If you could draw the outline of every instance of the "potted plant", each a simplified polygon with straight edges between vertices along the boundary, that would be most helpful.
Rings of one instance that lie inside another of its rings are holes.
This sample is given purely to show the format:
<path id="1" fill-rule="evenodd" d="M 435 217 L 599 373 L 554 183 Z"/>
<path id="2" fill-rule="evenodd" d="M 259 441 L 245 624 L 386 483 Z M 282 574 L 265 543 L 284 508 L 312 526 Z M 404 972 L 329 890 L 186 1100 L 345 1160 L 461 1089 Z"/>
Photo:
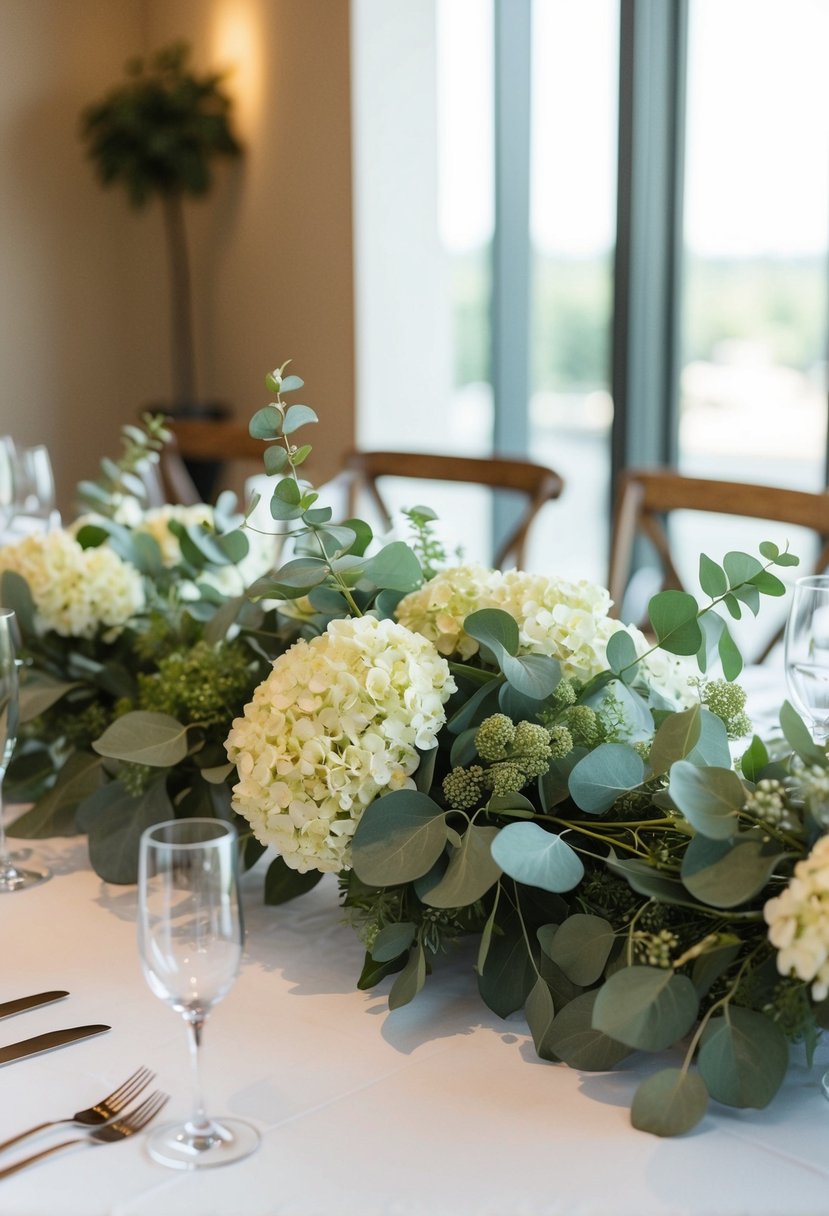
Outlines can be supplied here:
<path id="1" fill-rule="evenodd" d="M 157 196 L 163 211 L 170 283 L 171 349 L 173 392 L 172 413 L 181 416 L 206 414 L 197 397 L 193 333 L 191 280 L 184 207 L 184 197 L 207 195 L 212 183 L 211 166 L 216 157 L 240 155 L 241 148 L 230 126 L 231 100 L 221 88 L 222 74 L 197 75 L 189 66 L 190 47 L 184 42 L 176 42 L 147 58 L 135 58 L 126 64 L 127 80 L 111 89 L 101 100 L 83 109 L 80 133 L 103 186 L 122 183 L 132 206 L 140 209 Z"/>

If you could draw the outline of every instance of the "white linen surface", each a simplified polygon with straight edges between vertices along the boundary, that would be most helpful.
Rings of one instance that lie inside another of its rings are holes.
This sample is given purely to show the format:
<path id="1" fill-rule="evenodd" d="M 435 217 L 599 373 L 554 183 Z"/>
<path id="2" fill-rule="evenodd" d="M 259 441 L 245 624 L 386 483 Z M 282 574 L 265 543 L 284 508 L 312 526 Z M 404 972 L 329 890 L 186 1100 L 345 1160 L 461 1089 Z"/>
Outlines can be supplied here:
<path id="1" fill-rule="evenodd" d="M 243 970 L 232 992 L 211 1016 L 205 1037 L 204 1076 L 210 1110 L 248 1118 L 263 1132 L 261 1149 L 245 1162 L 199 1173 L 172 1172 L 148 1159 L 142 1137 L 94 1150 L 83 1146 L 0 1183 L 0 1216 L 458 1216 L 825 1216 L 829 1211 L 829 1109 L 818 1088 L 819 1071 L 796 1061 L 781 1093 L 763 1112 L 739 1112 L 715 1106 L 692 1135 L 668 1142 L 631 1130 L 627 1107 L 644 1067 L 664 1064 L 639 1057 L 613 1074 L 584 1074 L 536 1060 L 522 1016 L 501 1022 L 478 1000 L 469 949 L 440 964 L 415 1003 L 389 1015 L 384 994 L 355 990 L 363 953 L 353 933 L 341 920 L 334 881 L 326 880 L 309 895 L 279 909 L 261 906 L 261 871 L 245 876 L 248 943 Z M 189 1066 L 184 1028 L 176 1014 L 151 995 L 140 972 L 135 943 L 135 889 L 105 885 L 88 867 L 84 840 L 38 842 L 32 850 L 56 871 L 51 881 L 27 892 L 0 898 L 3 961 L 0 1000 L 52 988 L 67 988 L 67 1001 L 0 1021 L 0 1044 L 62 1026 L 108 1021 L 112 1033 L 0 1068 L 0 1139 L 45 1118 L 59 1118 L 102 1097 L 141 1063 L 156 1069 L 159 1085 L 173 1095 L 162 1119 L 188 1114 Z M 52 1142 L 45 1134 L 20 1152 Z"/>

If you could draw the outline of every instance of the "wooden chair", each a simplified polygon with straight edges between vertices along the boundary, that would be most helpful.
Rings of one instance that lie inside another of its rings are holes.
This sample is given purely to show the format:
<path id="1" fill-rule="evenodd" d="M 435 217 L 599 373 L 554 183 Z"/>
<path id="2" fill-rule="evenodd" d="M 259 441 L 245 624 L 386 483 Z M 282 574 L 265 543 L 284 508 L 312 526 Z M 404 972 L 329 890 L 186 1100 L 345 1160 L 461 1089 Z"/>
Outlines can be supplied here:
<path id="1" fill-rule="evenodd" d="M 497 490 L 506 490 L 520 493 L 526 501 L 519 519 L 498 547 L 494 557 L 494 565 L 501 568 L 510 557 L 520 569 L 524 561 L 527 537 L 530 526 L 544 504 L 559 497 L 564 485 L 563 478 L 553 470 L 526 460 L 499 457 L 483 458 L 460 457 L 406 452 L 355 451 L 347 456 L 344 468 L 349 477 L 349 514 L 355 514 L 357 496 L 363 489 L 368 493 L 378 510 L 385 526 L 391 525 L 390 512 L 377 484 L 379 479 L 388 477 L 474 484 Z"/>
<path id="2" fill-rule="evenodd" d="M 161 474 L 167 501 L 188 505 L 201 501 L 204 496 L 197 485 L 193 473 L 198 474 L 200 466 L 209 468 L 228 461 L 238 461 L 251 465 L 251 472 L 264 472 L 263 457 L 264 443 L 250 436 L 246 422 L 186 419 L 182 420 L 168 419 L 167 425 L 173 435 L 173 441 L 163 451 L 160 462 Z"/>
<path id="3" fill-rule="evenodd" d="M 685 589 L 676 568 L 666 527 L 666 520 L 672 511 L 683 510 L 768 520 L 808 529 L 817 534 L 820 549 L 813 569 L 821 573 L 829 564 L 829 492 L 816 493 L 755 484 L 720 481 L 684 476 L 668 469 L 630 470 L 622 471 L 617 484 L 608 586 L 614 605 L 612 612 L 618 617 L 630 578 L 636 537 L 641 534 L 651 542 L 661 564 L 661 589 Z M 764 658 L 781 636 L 782 629 L 771 640 L 759 658 Z"/>

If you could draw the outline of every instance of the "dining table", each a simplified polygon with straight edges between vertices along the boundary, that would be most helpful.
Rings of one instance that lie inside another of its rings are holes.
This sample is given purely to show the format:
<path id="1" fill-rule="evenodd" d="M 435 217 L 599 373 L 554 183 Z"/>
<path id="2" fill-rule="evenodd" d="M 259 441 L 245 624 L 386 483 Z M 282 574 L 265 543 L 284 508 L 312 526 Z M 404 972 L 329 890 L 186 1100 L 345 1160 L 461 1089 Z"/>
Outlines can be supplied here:
<path id="1" fill-rule="evenodd" d="M 339 905 L 336 878 L 328 876 L 302 897 L 275 907 L 263 902 L 264 859 L 241 879 L 247 938 L 240 972 L 229 994 L 211 1011 L 203 1038 L 203 1074 L 209 1112 L 248 1120 L 262 1136 L 258 1150 L 243 1161 L 213 1169 L 173 1170 L 151 1160 L 143 1133 L 112 1145 L 80 1143 L 0 1182 L 0 1216 L 802 1216 L 829 1216 L 829 1106 L 819 1083 L 829 1052 L 820 1046 L 811 1068 L 797 1045 L 783 1087 L 764 1110 L 738 1110 L 713 1103 L 696 1129 L 680 1138 L 664 1139 L 633 1129 L 628 1109 L 639 1081 L 679 1056 L 635 1054 L 613 1072 L 589 1073 L 538 1059 L 522 1012 L 501 1020 L 483 1004 L 476 989 L 474 943 L 461 941 L 452 953 L 438 958 L 422 992 L 407 1006 L 388 1011 L 389 978 L 368 992 L 357 989 L 364 949 Z M 53 876 L 40 886 L 0 897 L 0 1002 L 49 989 L 67 990 L 65 999 L 0 1021 L 0 1046 L 59 1027 L 103 1023 L 112 1028 L 100 1036 L 0 1066 L 0 1141 L 42 1121 L 63 1118 L 101 1098 L 143 1064 L 156 1074 L 152 1085 L 171 1095 L 160 1121 L 188 1116 L 191 1082 L 186 1033 L 180 1016 L 151 993 L 142 974 L 136 944 L 137 888 L 106 883 L 90 867 L 84 836 L 25 842 Z M 0 1166 L 76 1133 L 62 1126 L 0 1154 Z"/>

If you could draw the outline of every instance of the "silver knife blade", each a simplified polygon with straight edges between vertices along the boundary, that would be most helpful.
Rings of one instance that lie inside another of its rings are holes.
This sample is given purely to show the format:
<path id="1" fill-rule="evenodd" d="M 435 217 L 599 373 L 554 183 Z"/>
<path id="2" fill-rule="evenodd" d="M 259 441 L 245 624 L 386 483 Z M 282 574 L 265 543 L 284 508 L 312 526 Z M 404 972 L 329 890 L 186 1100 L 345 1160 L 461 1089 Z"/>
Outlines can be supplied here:
<path id="1" fill-rule="evenodd" d="M 63 999 L 69 995 L 68 991 L 54 990 L 20 998 L 0 1004 L 0 1018 L 8 1017 L 21 1012 Z"/>
<path id="2" fill-rule="evenodd" d="M 67 1044 L 109 1031 L 111 1027 L 107 1025 L 90 1025 L 63 1029 L 46 1033 L 0 1048 L 0 1066 L 18 1059 L 52 1050 Z"/>

